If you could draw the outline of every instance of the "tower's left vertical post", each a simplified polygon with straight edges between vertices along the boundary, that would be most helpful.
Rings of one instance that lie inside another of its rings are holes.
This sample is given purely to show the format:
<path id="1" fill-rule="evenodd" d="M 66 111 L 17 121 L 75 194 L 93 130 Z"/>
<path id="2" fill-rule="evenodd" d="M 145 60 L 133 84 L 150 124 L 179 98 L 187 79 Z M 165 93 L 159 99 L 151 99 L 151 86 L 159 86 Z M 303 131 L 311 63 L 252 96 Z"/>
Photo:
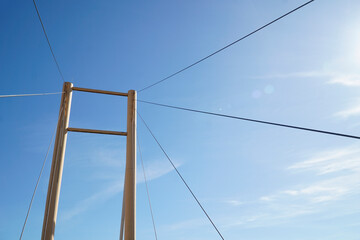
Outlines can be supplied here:
<path id="1" fill-rule="evenodd" d="M 69 82 L 65 82 L 63 86 L 63 92 L 61 100 L 58 122 L 55 142 L 49 182 L 44 216 L 41 240 L 53 240 L 54 238 L 55 229 L 59 199 L 62 177 L 63 168 L 65 152 L 67 137 L 67 130 L 69 122 L 71 104 L 72 94 L 72 88 L 73 84 Z"/>

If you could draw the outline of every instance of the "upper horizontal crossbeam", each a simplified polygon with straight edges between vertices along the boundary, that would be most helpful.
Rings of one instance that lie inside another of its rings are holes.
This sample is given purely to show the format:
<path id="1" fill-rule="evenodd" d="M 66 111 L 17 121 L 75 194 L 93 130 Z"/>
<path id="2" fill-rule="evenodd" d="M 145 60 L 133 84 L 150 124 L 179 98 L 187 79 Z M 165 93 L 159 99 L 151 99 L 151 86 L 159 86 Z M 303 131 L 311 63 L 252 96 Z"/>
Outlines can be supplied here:
<path id="1" fill-rule="evenodd" d="M 102 90 L 92 89 L 76 87 L 72 87 L 72 90 L 75 91 L 89 92 L 94 93 L 105 94 L 110 95 L 123 96 L 127 97 L 129 95 L 126 93 L 124 93 L 112 91 Z"/>

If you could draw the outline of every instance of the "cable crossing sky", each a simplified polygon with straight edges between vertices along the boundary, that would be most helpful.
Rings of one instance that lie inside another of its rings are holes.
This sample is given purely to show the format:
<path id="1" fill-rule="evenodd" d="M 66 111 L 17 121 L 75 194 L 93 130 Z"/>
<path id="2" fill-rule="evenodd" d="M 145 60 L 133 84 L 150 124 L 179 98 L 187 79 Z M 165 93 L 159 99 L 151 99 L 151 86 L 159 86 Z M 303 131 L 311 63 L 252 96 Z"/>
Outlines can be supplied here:
<path id="1" fill-rule="evenodd" d="M 193 192 L 190 187 L 181 174 L 173 162 L 160 143 L 153 133 L 150 128 L 142 117 L 138 111 L 137 113 L 138 115 L 145 126 L 162 151 L 174 169 L 177 173 L 180 178 L 195 200 L 206 216 L 222 240 L 226 240 L 224 238 L 215 224 L 196 196 Z"/>
<path id="2" fill-rule="evenodd" d="M 155 240 L 157 240 L 157 233 L 155 223 L 152 207 L 150 196 L 149 190 L 148 183 L 146 175 L 145 168 L 144 164 L 141 150 L 139 137 L 137 137 L 137 141 L 138 147 L 141 163 L 146 188 L 147 195 L 148 199 L 149 207 L 152 219 L 153 228 L 154 230 Z"/>
<path id="3" fill-rule="evenodd" d="M 351 135 L 340 133 L 310 128 L 308 128 L 297 126 L 285 124 L 266 121 L 260 120 L 241 117 L 223 114 L 206 111 L 199 110 L 181 107 L 152 102 L 141 100 L 136 100 L 139 102 L 164 107 L 181 110 L 198 113 L 211 115 L 221 117 L 229 118 L 246 121 L 254 122 L 264 124 L 295 129 L 300 130 L 314 132 L 342 137 L 358 139 L 359 141 L 360 137 L 360 136 Z"/>
<path id="4" fill-rule="evenodd" d="M 33 193 L 32 197 L 30 201 L 26 216 L 24 222 L 21 233 L 19 239 L 20 240 L 22 239 L 23 235 L 27 222 L 31 209 L 34 198 L 36 194 L 39 183 L 45 166 L 50 150 L 50 148 L 54 140 L 57 129 L 57 123 L 56 126 L 52 136 L 51 139 L 49 146 L 48 146 L 46 154 L 38 177 Z M 58 122 L 60 119 L 61 114 L 59 114 Z M 60 111 L 61 113 L 63 109 L 60 109 Z"/>
<path id="5" fill-rule="evenodd" d="M 251 32 L 227 45 L 216 51 L 208 55 L 180 70 L 162 79 L 139 90 L 137 92 L 141 92 L 161 83 L 169 79 L 194 66 L 211 57 L 224 50 L 241 41 L 256 33 L 261 30 L 278 21 L 283 18 L 300 9 L 306 6 L 316 0 L 311 0 L 307 2 L 288 12 L 279 17 L 264 25 Z"/>
<path id="6" fill-rule="evenodd" d="M 0 95 L 0 98 L 18 97 L 36 96 L 52 95 L 62 94 L 64 92 L 56 92 L 52 93 L 42 93 L 26 94 L 21 94 L 5 95 Z"/>
<path id="7" fill-rule="evenodd" d="M 33 0 L 33 3 L 38 17 L 41 24 L 42 28 L 43 31 L 48 44 L 49 48 L 51 52 L 52 56 L 57 68 L 63 82 L 65 82 L 64 77 L 57 60 L 56 58 L 50 42 L 47 34 L 41 17 L 37 6 L 35 0 Z"/>

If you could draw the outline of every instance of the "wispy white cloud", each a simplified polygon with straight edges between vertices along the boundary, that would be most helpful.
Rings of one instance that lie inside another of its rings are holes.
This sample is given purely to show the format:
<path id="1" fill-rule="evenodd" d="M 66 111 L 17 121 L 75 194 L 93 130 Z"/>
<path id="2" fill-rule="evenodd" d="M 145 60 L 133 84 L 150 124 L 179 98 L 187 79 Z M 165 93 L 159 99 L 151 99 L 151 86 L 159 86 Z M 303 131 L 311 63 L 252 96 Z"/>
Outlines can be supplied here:
<path id="1" fill-rule="evenodd" d="M 357 73 L 350 74 L 346 72 L 337 71 L 317 70 L 319 71 L 313 70 L 315 71 L 294 72 L 290 73 L 283 73 L 266 75 L 253 77 L 253 78 L 258 79 L 280 79 L 303 78 L 320 78 L 325 79 L 325 84 L 335 84 L 340 85 L 346 87 L 360 87 L 360 74 L 355 74 Z M 348 119 L 350 117 L 360 115 L 360 100 L 356 99 L 358 100 L 353 100 L 351 106 L 348 107 L 335 113 L 334 112 L 334 116 L 344 119 Z"/>
<path id="2" fill-rule="evenodd" d="M 334 116 L 339 117 L 345 119 L 346 119 L 353 116 L 360 115 L 360 102 L 359 100 L 354 102 L 356 103 L 351 107 L 340 111 L 335 113 Z"/>
<path id="3" fill-rule="evenodd" d="M 244 204 L 244 202 L 239 200 L 233 199 L 229 199 L 231 200 L 226 200 L 224 201 L 225 203 L 230 205 L 233 206 L 239 206 Z"/>
<path id="4" fill-rule="evenodd" d="M 296 205 L 287 205 L 283 206 L 274 204 L 270 207 L 265 208 L 260 206 L 257 210 L 258 213 L 246 215 L 239 217 L 233 218 L 235 217 L 229 217 L 228 219 L 224 220 L 221 226 L 221 229 L 241 228 L 253 228 L 273 226 L 286 222 L 291 218 L 293 218 L 315 212 L 312 210 L 308 210 L 304 207 L 300 208 Z"/>
<path id="5" fill-rule="evenodd" d="M 356 171 L 360 166 L 360 148 L 355 146 L 350 147 L 342 148 L 325 151 L 318 153 L 314 154 L 315 156 L 307 160 L 300 162 L 294 164 L 288 167 L 289 170 L 308 171 L 315 171 L 319 175 L 340 171 L 347 170 Z"/>
<path id="6" fill-rule="evenodd" d="M 191 229 L 195 229 L 209 224 L 208 219 L 204 218 L 194 218 L 196 219 L 191 219 L 178 222 L 169 224 L 162 225 L 161 228 L 163 231 L 167 231 L 171 232 L 176 231 L 187 229 L 187 230 Z"/>
<path id="7" fill-rule="evenodd" d="M 336 74 L 338 75 L 334 75 L 328 82 L 328 83 L 333 84 L 338 84 L 351 87 L 359 87 L 360 85 L 360 75 L 354 74 L 355 75 L 340 74 Z"/>
<path id="8" fill-rule="evenodd" d="M 337 200 L 349 194 L 360 192 L 360 150 L 359 146 L 353 146 L 349 147 L 334 150 L 326 151 L 316 154 L 313 158 L 294 164 L 287 169 L 292 170 L 297 170 L 310 172 L 314 172 L 318 175 L 330 175 L 324 180 L 318 181 L 304 187 L 282 191 L 281 194 L 286 194 L 295 197 L 302 197 L 306 200 L 313 203 L 317 203 Z"/>
<path id="9" fill-rule="evenodd" d="M 94 165 L 104 167 L 124 167 L 125 163 L 125 155 L 126 157 L 124 150 L 118 149 L 112 149 L 100 148 L 102 149 L 97 149 L 92 155 L 91 161 Z"/>
<path id="10" fill-rule="evenodd" d="M 123 180 L 124 176 L 120 176 L 117 173 L 117 179 L 111 183 L 104 189 L 95 193 L 84 199 L 78 202 L 72 207 L 69 209 L 67 209 L 61 213 L 60 220 L 68 220 L 88 210 L 92 205 L 99 204 L 108 200 L 119 193 L 123 191 L 123 187 L 124 183 Z M 146 173 L 147 181 L 151 181 L 155 179 L 159 178 L 167 174 L 173 170 L 172 166 L 166 162 L 154 161 L 146 167 Z M 138 167 L 137 170 L 137 184 L 142 183 L 145 181 L 143 176 L 142 169 Z M 103 162 L 110 164 L 110 166 L 114 166 L 112 161 L 107 160 Z M 178 167 L 182 164 L 175 163 L 176 167 Z M 117 166 L 121 166 L 116 164 L 115 164 Z"/>
<path id="11" fill-rule="evenodd" d="M 261 201 L 267 202 L 272 201 L 274 200 L 274 196 L 262 196 L 258 199 Z"/>
<path id="12" fill-rule="evenodd" d="M 291 219 L 302 216 L 328 212 L 328 210 L 335 207 L 354 196 L 360 196 L 360 145 L 351 146 L 324 151 L 317 153 L 312 157 L 303 161 L 298 162 L 289 166 L 285 170 L 291 174 L 302 174 L 314 180 L 306 184 L 299 184 L 280 190 L 275 191 L 267 195 L 262 196 L 252 203 L 252 211 L 248 211 L 240 217 L 231 217 L 222 224 L 224 228 L 240 227 L 249 228 L 266 226 L 280 224 L 287 222 Z M 336 214 L 348 214 L 348 212 L 355 212 L 360 210 L 359 207 L 347 205 L 348 210 L 340 211 Z M 249 205 L 243 208 L 249 207 Z"/>
<path id="13" fill-rule="evenodd" d="M 281 198 L 290 200 L 294 200 L 292 198 L 296 198 L 295 200 L 301 200 L 306 203 L 317 203 L 330 201 L 337 200 L 342 197 L 351 192 L 354 186 L 351 186 L 351 184 L 360 184 L 355 180 L 353 175 L 351 176 L 344 176 L 338 177 L 323 181 L 316 182 L 308 186 L 290 189 L 281 192 L 277 194 L 277 198 Z"/>
<path id="14" fill-rule="evenodd" d="M 60 221 L 64 221 L 69 220 L 74 217 L 86 211 L 92 206 L 97 203 L 99 203 L 104 202 L 123 190 L 123 182 L 115 182 L 109 186 L 105 189 L 94 194 L 80 201 L 73 206 L 73 207 L 62 212 L 59 217 Z"/>
<path id="15" fill-rule="evenodd" d="M 335 74 L 331 72 L 314 70 L 315 71 L 303 71 L 295 72 L 281 73 L 271 74 L 258 76 L 252 77 L 255 79 L 279 79 L 298 78 L 311 78 L 326 77 L 330 77 L 335 76 Z"/>
<path id="16" fill-rule="evenodd" d="M 320 70 L 314 70 L 310 71 L 305 71 L 293 72 L 283 73 L 271 74 L 259 76 L 251 77 L 254 79 L 278 79 L 301 78 L 326 78 L 326 83 L 331 84 L 337 84 L 349 87 L 360 87 L 360 75 L 355 73 L 350 74 L 349 72 L 336 71 Z"/>
<path id="17" fill-rule="evenodd" d="M 170 172 L 174 170 L 172 166 L 166 161 L 153 161 L 148 167 L 146 164 L 145 168 L 147 180 L 150 181 L 161 177 Z M 137 183 L 141 183 L 145 181 L 143 175 L 142 168 L 138 167 L 137 179 Z M 181 166 L 181 164 L 175 161 L 175 166 L 177 167 Z"/>

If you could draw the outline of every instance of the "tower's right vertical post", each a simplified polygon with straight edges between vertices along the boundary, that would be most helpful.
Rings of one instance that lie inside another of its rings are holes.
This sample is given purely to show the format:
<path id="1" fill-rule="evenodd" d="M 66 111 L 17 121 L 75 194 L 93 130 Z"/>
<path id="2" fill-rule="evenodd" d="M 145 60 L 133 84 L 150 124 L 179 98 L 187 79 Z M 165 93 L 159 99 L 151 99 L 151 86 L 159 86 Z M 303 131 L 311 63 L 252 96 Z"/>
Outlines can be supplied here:
<path id="1" fill-rule="evenodd" d="M 127 120 L 127 133 L 126 156 L 126 162 L 125 183 L 125 187 L 124 191 L 125 195 L 125 227 L 124 240 L 136 240 L 136 128 L 137 116 L 136 105 L 137 107 L 136 98 L 136 91 L 130 90 L 128 93 Z"/>

